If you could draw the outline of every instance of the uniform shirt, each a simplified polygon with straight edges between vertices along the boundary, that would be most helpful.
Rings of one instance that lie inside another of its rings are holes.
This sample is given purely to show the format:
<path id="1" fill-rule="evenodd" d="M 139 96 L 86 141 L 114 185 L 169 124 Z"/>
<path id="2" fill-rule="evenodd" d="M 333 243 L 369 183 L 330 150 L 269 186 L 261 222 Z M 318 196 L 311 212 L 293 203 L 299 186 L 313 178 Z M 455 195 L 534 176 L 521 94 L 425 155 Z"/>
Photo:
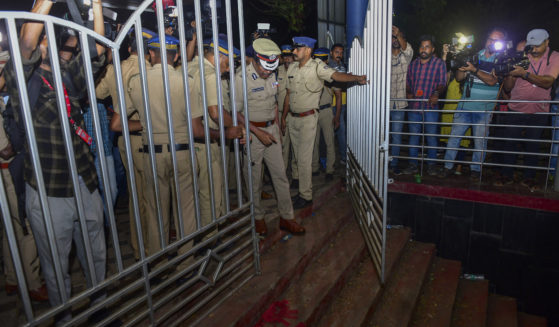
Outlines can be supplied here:
<path id="1" fill-rule="evenodd" d="M 407 45 L 406 50 L 401 50 L 396 56 L 392 55 L 391 58 L 391 98 L 406 98 L 406 80 L 408 68 L 413 56 L 413 48 L 408 42 Z M 390 101 L 390 109 L 401 109 L 407 106 L 407 101 Z"/>
<path id="2" fill-rule="evenodd" d="M 146 77 L 148 88 L 150 105 L 148 109 L 151 115 L 152 128 L 154 144 L 169 144 L 169 140 L 167 118 L 167 112 L 165 102 L 165 96 L 164 83 L 162 73 L 162 65 L 159 63 L 147 70 Z M 174 134 L 176 144 L 183 144 L 188 143 L 188 124 L 185 101 L 183 80 L 181 71 L 176 70 L 172 65 L 167 65 L 169 80 L 172 117 L 173 122 Z M 128 91 L 134 107 L 138 109 L 142 125 L 147 132 L 147 118 L 144 112 L 140 73 L 131 77 Z M 192 110 L 192 118 L 199 117 L 193 109 Z M 144 144 L 148 144 L 146 132 L 144 134 Z"/>
<path id="3" fill-rule="evenodd" d="M 446 65 L 439 57 L 432 56 L 429 61 L 424 64 L 420 62 L 420 58 L 415 59 L 409 66 L 407 74 L 407 87 L 409 87 L 415 99 L 429 99 L 429 98 L 439 86 L 446 86 Z M 415 101 L 410 103 L 409 107 L 413 109 L 418 109 L 422 108 L 429 109 L 436 109 L 439 104 L 432 105 L 427 102 L 419 102 Z"/>
<path id="4" fill-rule="evenodd" d="M 35 105 L 31 110 L 39 156 L 47 195 L 51 197 L 74 197 L 72 180 L 70 174 L 59 111 L 56 99 L 56 92 L 41 81 L 38 98 Z M 87 86 L 83 66 L 83 58 L 80 52 L 68 61 L 60 60 L 61 72 L 65 78 L 72 81 L 72 86 L 66 86 L 71 105 L 71 115 L 76 124 L 84 128 L 80 100 L 87 97 Z M 98 185 L 93 158 L 87 144 L 71 130 L 71 139 L 78 173 L 90 192 L 94 192 Z M 16 119 L 24 119 L 18 114 L 23 111 L 20 107 L 19 94 L 13 62 L 10 60 L 5 67 L 4 74 L 10 96 L 10 100 L 16 114 Z M 22 58 L 25 78 L 28 82 L 34 72 L 40 74 L 54 87 L 53 74 L 38 67 L 41 57 L 41 53 L 38 46 L 29 59 Z M 24 176 L 27 183 L 36 190 L 37 183 L 29 155 L 26 155 Z M 99 71 L 105 59 L 103 54 L 92 61 L 93 74 Z M 26 152 L 30 153 L 26 142 Z"/>
<path id="5" fill-rule="evenodd" d="M 139 67 L 138 56 L 135 54 L 131 54 L 127 59 L 121 62 L 121 67 L 123 86 L 125 101 L 127 107 L 127 116 L 131 116 L 128 118 L 134 120 L 139 120 L 139 116 L 137 112 L 137 108 L 134 108 L 128 92 L 127 91 L 129 87 L 129 80 L 134 75 L 139 74 Z M 109 64 L 106 69 L 106 74 L 100 81 L 96 87 L 96 94 L 98 98 L 103 99 L 111 95 L 114 111 L 121 114 L 117 91 L 115 72 L 113 64 Z M 149 69 L 152 65 L 146 60 L 146 68 Z"/>
<path id="6" fill-rule="evenodd" d="M 330 105 L 332 101 L 333 97 L 333 89 L 332 87 L 324 86 L 322 91 L 320 100 L 319 105 L 321 107 L 324 105 Z"/>
<path id="7" fill-rule="evenodd" d="M 514 87 L 511 92 L 511 100 L 550 100 L 551 98 L 550 89 L 546 89 L 536 86 L 522 78 L 517 78 Z M 559 74 L 559 53 L 554 51 L 551 54 L 548 52 L 552 51 L 548 48 L 541 58 L 537 61 L 529 54 L 530 66 L 527 71 L 535 75 L 549 75 L 556 79 Z M 508 108 L 513 111 L 528 113 L 545 112 L 549 112 L 549 103 L 509 103 Z M 549 66 L 547 63 L 549 55 Z"/>
<path id="8" fill-rule="evenodd" d="M 278 95 L 277 93 L 278 107 L 279 111 L 282 112 L 285 98 L 287 91 L 287 70 L 284 65 L 280 65 L 278 69 L 277 79 L 278 83 Z"/>
<path id="9" fill-rule="evenodd" d="M 278 89 L 278 82 L 276 81 L 275 74 L 271 74 L 266 80 L 259 77 L 254 66 L 253 61 L 251 64 L 246 66 L 246 80 L 249 117 L 250 121 L 259 122 L 274 120 L 276 117 L 276 97 Z M 242 80 L 242 71 L 239 71 L 236 75 L 236 97 L 237 107 L 242 107 L 243 103 Z"/>
<path id="10" fill-rule="evenodd" d="M 203 104 L 203 98 L 198 58 L 188 64 L 188 74 L 192 82 L 190 90 L 191 100 L 191 107 L 193 115 L 192 118 L 203 116 L 204 109 Z M 218 106 L 216 71 L 212 63 L 205 58 L 204 59 L 204 76 L 206 96 L 206 103 L 207 107 Z M 213 121 L 208 114 L 209 128 L 215 129 L 219 128 L 218 124 Z M 194 116 L 195 112 L 198 116 Z M 224 93 L 222 89 L 222 96 Z"/>
<path id="11" fill-rule="evenodd" d="M 463 92 L 462 99 L 475 100 L 496 100 L 499 92 L 500 87 L 498 83 L 492 86 L 488 85 L 476 76 L 474 74 L 470 90 L 470 97 L 467 97 L 467 92 Z M 488 59 L 485 55 L 485 48 L 478 52 L 479 61 L 477 64 L 478 69 L 487 73 L 492 73 L 497 56 L 497 54 L 493 54 Z M 495 102 L 461 102 L 457 106 L 458 110 L 484 110 L 488 111 L 493 110 L 496 104 Z M 467 88 L 467 84 L 464 87 L 465 90 Z M 467 80 L 466 83 L 470 83 Z"/>
<path id="12" fill-rule="evenodd" d="M 290 110 L 294 113 L 299 113 L 318 108 L 322 89 L 324 85 L 324 81 L 332 82 L 332 75 L 337 71 L 328 66 L 322 61 L 318 59 L 309 59 L 303 67 L 300 67 L 299 62 L 295 62 L 290 65 L 287 74 L 288 76 L 287 87 L 290 93 Z"/>

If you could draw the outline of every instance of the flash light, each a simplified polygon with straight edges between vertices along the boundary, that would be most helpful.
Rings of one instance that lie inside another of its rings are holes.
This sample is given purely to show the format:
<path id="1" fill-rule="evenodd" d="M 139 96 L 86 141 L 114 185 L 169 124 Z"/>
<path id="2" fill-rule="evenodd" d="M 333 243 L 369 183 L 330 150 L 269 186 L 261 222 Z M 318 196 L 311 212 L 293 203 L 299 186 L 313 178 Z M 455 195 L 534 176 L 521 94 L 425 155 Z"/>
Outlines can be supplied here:
<path id="1" fill-rule="evenodd" d="M 494 48 L 496 51 L 500 51 L 504 49 L 504 43 L 501 41 L 496 41 L 494 44 Z"/>
<path id="2" fill-rule="evenodd" d="M 458 40 L 459 43 L 464 44 L 468 43 L 468 38 L 465 36 L 461 36 Z"/>

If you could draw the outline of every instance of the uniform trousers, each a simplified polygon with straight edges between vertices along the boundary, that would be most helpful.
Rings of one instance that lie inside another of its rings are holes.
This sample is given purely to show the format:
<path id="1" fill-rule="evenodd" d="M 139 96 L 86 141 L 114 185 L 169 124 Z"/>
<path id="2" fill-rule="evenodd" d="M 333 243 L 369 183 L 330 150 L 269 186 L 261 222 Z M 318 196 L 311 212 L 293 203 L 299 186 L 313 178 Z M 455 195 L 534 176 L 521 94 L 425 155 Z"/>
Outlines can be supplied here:
<path id="1" fill-rule="evenodd" d="M 162 222 L 159 221 L 157 207 L 157 201 L 154 190 L 154 185 L 153 174 L 147 173 L 150 166 L 150 153 L 144 153 L 144 161 L 145 181 L 147 189 L 143 194 L 146 204 L 147 218 L 148 254 L 152 255 L 161 250 L 161 233 L 163 236 L 164 245 L 169 245 L 169 229 L 171 220 L 172 219 L 178 238 L 180 234 L 180 228 L 178 219 L 179 215 L 177 210 L 181 211 L 183 227 L 183 235 L 187 236 L 196 230 L 196 223 L 194 205 L 193 187 L 190 154 L 188 150 L 184 150 L 176 151 L 177 167 L 177 173 L 178 177 L 180 198 L 177 197 L 177 192 L 175 186 L 175 179 L 171 154 L 168 150 L 167 144 L 162 144 L 163 151 L 155 154 L 157 179 Z M 186 253 L 192 246 L 192 242 L 188 242 L 181 246 L 178 250 L 179 255 Z M 188 259 L 180 263 L 177 269 L 187 268 L 192 259 Z"/>
<path id="2" fill-rule="evenodd" d="M 320 136 L 322 132 L 326 146 L 327 153 L 326 168 L 326 174 L 333 174 L 334 170 L 335 156 L 334 131 L 333 120 L 334 117 L 332 107 L 329 107 L 324 109 L 319 110 L 318 117 L 319 115 L 318 122 L 316 132 L 316 136 L 314 144 L 312 168 L 312 172 L 318 172 L 320 167 L 319 156 L 319 152 Z"/>
<path id="3" fill-rule="evenodd" d="M 146 207 L 143 194 L 144 190 L 144 164 L 143 153 L 139 151 L 143 146 L 142 137 L 138 135 L 130 135 L 130 140 L 132 152 L 133 165 L 137 194 L 138 204 L 142 234 L 146 254 L 148 253 L 146 213 Z M 130 224 L 130 238 L 131 244 L 136 261 L 140 258 L 139 245 L 136 226 L 136 222 L 134 215 L 132 192 L 132 188 L 128 186 L 128 197 Z M 127 185 L 132 185 L 131 184 L 128 172 L 130 168 L 129 168 L 126 155 L 126 150 L 124 144 L 124 137 L 121 136 L 118 140 L 118 146 L 122 162 L 126 170 Z"/>
<path id="4" fill-rule="evenodd" d="M 289 131 L 297 167 L 299 183 L 299 196 L 308 201 L 312 199 L 312 160 L 314 144 L 318 119 L 318 115 L 315 111 L 315 114 L 302 117 L 295 117 L 293 116 L 288 126 Z"/>
<path id="5" fill-rule="evenodd" d="M 272 181 L 276 195 L 278 210 L 282 219 L 293 219 L 293 209 L 290 194 L 289 185 L 282 156 L 282 146 L 278 143 L 273 143 L 268 146 L 265 145 L 253 134 L 250 146 L 252 166 L 252 178 L 255 219 L 258 220 L 264 219 L 265 211 L 261 204 L 261 197 L 263 177 L 262 173 L 264 162 L 268 168 Z M 277 141 L 280 136 L 279 126 L 276 124 L 261 129 L 271 134 Z M 245 166 L 244 170 L 247 186 L 248 184 L 248 159 L 245 152 L 244 162 Z"/>
<path id="6" fill-rule="evenodd" d="M 41 287 L 40 265 L 34 238 L 27 218 L 25 222 L 28 233 L 25 236 L 23 230 L 18 214 L 17 201 L 17 197 L 11 175 L 8 169 L 2 169 L 2 177 L 8 201 L 14 231 L 27 284 L 28 290 L 34 290 Z M 8 243 L 8 239 L 6 235 L 6 231 L 3 232 L 3 243 L 2 247 L 4 270 L 6 277 L 6 284 L 17 285 L 18 283 L 12 257 Z"/>
<path id="7" fill-rule="evenodd" d="M 202 143 L 196 143 L 195 145 L 198 170 L 199 199 L 200 207 L 200 211 L 202 227 L 212 223 L 212 218 L 211 195 L 209 176 L 209 171 L 207 161 L 206 145 Z M 224 212 L 224 208 L 223 171 L 220 146 L 216 143 L 210 143 L 211 159 L 211 165 L 213 181 L 213 189 L 216 219 L 220 217 Z"/>

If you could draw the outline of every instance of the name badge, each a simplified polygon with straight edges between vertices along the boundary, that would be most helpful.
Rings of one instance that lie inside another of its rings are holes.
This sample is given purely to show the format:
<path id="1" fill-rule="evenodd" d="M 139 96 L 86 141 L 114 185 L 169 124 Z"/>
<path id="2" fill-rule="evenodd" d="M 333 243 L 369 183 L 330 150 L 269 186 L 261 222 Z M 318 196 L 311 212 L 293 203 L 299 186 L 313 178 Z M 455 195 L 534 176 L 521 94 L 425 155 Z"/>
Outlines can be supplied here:
<path id="1" fill-rule="evenodd" d="M 254 88 L 250 91 L 254 92 L 257 92 L 264 91 L 264 87 L 259 87 L 258 88 Z"/>

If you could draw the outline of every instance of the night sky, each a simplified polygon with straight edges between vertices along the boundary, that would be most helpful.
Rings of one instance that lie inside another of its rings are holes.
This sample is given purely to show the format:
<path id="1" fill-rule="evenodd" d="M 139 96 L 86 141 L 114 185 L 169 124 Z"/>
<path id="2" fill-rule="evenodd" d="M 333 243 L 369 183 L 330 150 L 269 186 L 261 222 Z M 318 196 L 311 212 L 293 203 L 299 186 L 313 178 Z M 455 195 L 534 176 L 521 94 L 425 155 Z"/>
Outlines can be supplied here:
<path id="1" fill-rule="evenodd" d="M 559 0 L 535 0 L 531 1 L 509 0 L 394 0 L 394 13 L 393 20 L 406 34 L 411 44 L 416 47 L 416 41 L 421 34 L 432 34 L 436 36 L 437 44 L 448 43 L 456 32 L 461 32 L 467 35 L 474 34 L 477 48 L 483 46 L 487 32 L 494 26 L 503 27 L 509 34 L 509 39 L 515 43 L 523 39 L 529 30 L 533 28 L 546 28 L 550 34 L 550 47 L 559 50 Z M 246 35 L 254 30 L 257 22 L 270 22 L 278 31 L 271 37 L 280 44 L 288 42 L 293 35 L 286 32 L 285 23 L 277 17 L 267 16 L 259 12 L 254 5 L 254 1 L 246 0 L 244 4 Z M 305 3 L 306 24 L 303 32 L 298 33 L 316 37 L 316 0 L 299 0 Z M 3 10 L 29 10 L 32 5 L 32 0 L 4 2 L 0 7 Z M 65 3 L 56 3 L 54 12 L 59 14 L 65 11 Z M 127 11 L 122 11 L 120 15 L 121 19 L 125 18 Z M 112 0 L 113 3 L 126 3 L 122 0 Z M 236 1 L 232 0 L 232 6 L 236 9 Z"/>

